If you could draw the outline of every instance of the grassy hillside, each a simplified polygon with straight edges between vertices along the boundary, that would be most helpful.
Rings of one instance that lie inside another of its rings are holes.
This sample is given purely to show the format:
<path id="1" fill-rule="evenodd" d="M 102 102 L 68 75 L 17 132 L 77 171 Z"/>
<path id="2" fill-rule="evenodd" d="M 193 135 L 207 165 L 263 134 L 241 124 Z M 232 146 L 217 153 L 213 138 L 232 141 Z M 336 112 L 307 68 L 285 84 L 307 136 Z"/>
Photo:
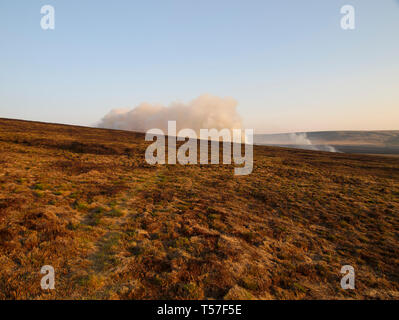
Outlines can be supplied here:
<path id="1" fill-rule="evenodd" d="M 341 154 L 268 147 L 254 147 L 254 172 L 247 176 L 233 176 L 233 165 L 148 165 L 144 160 L 146 145 L 143 134 L 128 132 L 0 119 L 0 298 L 57 299 L 164 299 L 284 299 L 399 298 L 399 162 L 397 158 Z M 356 290 L 340 289 L 341 266 L 351 264 L 356 270 Z M 55 290 L 43 291 L 40 287 L 42 265 L 52 265 L 55 269 Z"/>

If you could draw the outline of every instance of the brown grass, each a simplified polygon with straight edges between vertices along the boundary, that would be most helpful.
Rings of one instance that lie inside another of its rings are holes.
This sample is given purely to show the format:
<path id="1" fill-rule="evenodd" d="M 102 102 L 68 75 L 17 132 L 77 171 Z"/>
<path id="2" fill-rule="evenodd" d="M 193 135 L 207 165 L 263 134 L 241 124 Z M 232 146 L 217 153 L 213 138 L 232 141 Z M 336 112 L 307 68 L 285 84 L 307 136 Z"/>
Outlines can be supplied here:
<path id="1" fill-rule="evenodd" d="M 234 176 L 233 165 L 208 165 L 196 166 L 166 165 L 150 166 L 143 160 L 147 144 L 142 134 L 129 132 L 0 119 L 0 299 L 321 299 L 395 299 L 399 298 L 399 162 L 397 158 L 340 154 L 267 147 L 254 147 L 254 172 L 247 176 Z M 44 292 L 40 287 L 40 268 L 46 264 L 54 266 L 56 274 L 56 290 Z M 345 291 L 340 288 L 340 268 L 347 263 L 356 269 L 356 290 Z"/>

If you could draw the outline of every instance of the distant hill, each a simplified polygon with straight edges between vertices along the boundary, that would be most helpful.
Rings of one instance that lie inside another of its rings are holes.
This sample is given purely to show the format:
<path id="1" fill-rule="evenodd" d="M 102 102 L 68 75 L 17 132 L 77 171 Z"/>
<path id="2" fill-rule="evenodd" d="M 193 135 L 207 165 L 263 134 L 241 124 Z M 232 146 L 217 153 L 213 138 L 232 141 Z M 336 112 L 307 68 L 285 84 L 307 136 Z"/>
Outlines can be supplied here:
<path id="1" fill-rule="evenodd" d="M 386 154 L 399 155 L 399 130 L 393 131 L 335 131 L 313 132 L 305 132 L 278 134 L 263 134 L 255 135 L 254 139 L 254 143 L 260 145 L 264 145 L 290 147 L 304 149 L 326 151 L 351 153 L 372 154 Z"/>
<path id="2" fill-rule="evenodd" d="M 257 143 L 272 144 L 295 144 L 295 137 L 304 136 L 313 144 L 322 144 L 345 145 L 367 145 L 390 146 L 399 146 L 399 130 L 393 131 L 331 131 L 309 132 L 304 132 L 281 134 L 260 134 L 255 136 L 255 140 Z"/>

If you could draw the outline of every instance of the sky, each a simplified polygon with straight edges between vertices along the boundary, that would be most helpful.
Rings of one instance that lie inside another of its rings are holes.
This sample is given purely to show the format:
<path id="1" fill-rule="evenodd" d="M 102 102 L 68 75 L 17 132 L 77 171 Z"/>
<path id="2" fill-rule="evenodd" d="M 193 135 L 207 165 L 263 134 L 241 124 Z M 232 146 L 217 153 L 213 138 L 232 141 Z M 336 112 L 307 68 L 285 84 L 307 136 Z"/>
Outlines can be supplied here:
<path id="1" fill-rule="evenodd" d="M 238 111 L 243 118 L 244 126 L 260 133 L 337 130 L 399 130 L 399 0 L 195 0 L 116 0 L 112 1 L 90 0 L 0 0 L 0 117 L 83 125 L 94 125 L 113 108 L 132 108 L 143 102 L 158 103 L 168 105 L 175 101 L 187 102 L 205 93 L 221 97 L 232 97 L 238 101 Z M 342 30 L 340 23 L 342 6 L 348 4 L 355 7 L 356 26 L 354 30 Z M 43 5 L 52 5 L 55 9 L 55 30 L 43 30 L 40 25 L 41 16 L 40 10 Z"/>

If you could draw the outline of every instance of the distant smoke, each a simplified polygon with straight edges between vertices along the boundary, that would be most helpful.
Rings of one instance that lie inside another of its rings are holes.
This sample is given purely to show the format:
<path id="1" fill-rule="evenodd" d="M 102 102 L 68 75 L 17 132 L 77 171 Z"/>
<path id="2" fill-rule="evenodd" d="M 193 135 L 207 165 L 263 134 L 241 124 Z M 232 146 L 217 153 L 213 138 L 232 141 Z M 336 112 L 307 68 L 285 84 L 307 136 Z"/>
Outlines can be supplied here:
<path id="1" fill-rule="evenodd" d="M 294 144 L 303 145 L 312 145 L 311 141 L 307 138 L 307 134 L 305 133 L 290 133 L 289 136 L 290 141 Z"/>
<path id="2" fill-rule="evenodd" d="M 168 120 L 176 120 L 177 132 L 182 129 L 189 128 L 194 130 L 199 134 L 199 129 L 210 129 L 214 128 L 220 130 L 224 128 L 231 129 L 241 129 L 242 125 L 241 117 L 238 114 L 236 109 L 237 103 L 233 98 L 222 98 L 206 94 L 187 103 L 175 102 L 167 106 L 146 103 L 142 103 L 131 110 L 125 109 L 115 109 L 109 112 L 100 122 L 98 126 L 104 128 L 127 130 L 145 132 L 150 129 L 157 128 L 163 130 L 167 135 L 167 124 Z"/>
<path id="3" fill-rule="evenodd" d="M 290 134 L 289 135 L 291 141 L 292 139 L 292 143 L 296 145 L 301 145 L 305 149 L 323 151 L 334 152 L 338 152 L 335 148 L 329 145 L 313 145 L 311 141 L 308 138 L 306 133 L 292 133 Z"/>
<path id="4" fill-rule="evenodd" d="M 339 152 L 333 147 L 329 145 L 323 144 L 318 144 L 316 145 L 311 142 L 306 133 L 288 133 L 286 134 L 263 134 L 255 135 L 254 140 L 255 144 L 264 145 L 273 145 L 298 148 L 302 149 L 322 151 L 335 152 Z"/>

